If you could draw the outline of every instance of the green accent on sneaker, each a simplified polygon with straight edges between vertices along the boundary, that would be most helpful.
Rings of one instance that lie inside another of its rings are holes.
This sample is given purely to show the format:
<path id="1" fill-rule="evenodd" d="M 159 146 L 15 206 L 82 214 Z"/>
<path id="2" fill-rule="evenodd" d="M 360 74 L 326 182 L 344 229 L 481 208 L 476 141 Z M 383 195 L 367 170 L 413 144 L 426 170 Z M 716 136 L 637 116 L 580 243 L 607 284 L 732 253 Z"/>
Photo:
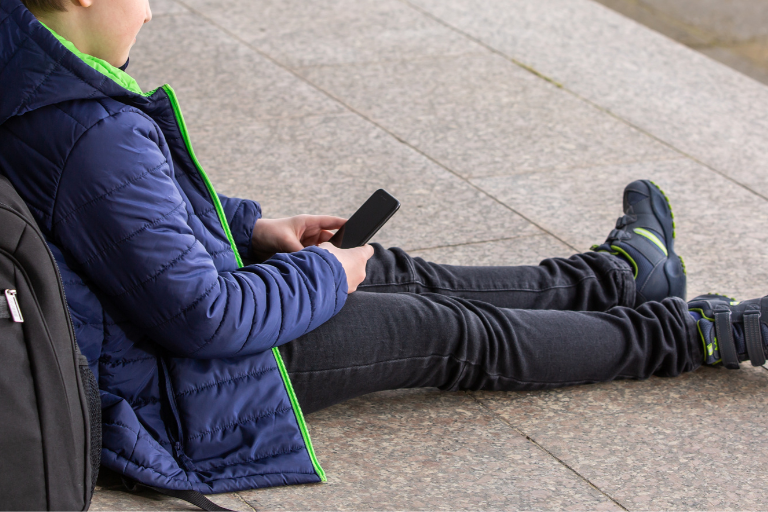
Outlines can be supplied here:
<path id="1" fill-rule="evenodd" d="M 735 299 L 735 298 L 722 293 L 712 292 L 710 292 L 706 295 L 712 295 L 721 297 L 729 299 L 731 301 L 735 301 L 738 299 Z"/>
<path id="2" fill-rule="evenodd" d="M 601 253 L 605 253 L 613 255 L 617 255 L 618 253 L 614 251 L 610 251 L 603 249 L 597 249 L 601 246 L 596 244 L 595 244 L 591 246 L 590 250 L 596 252 Z"/>
<path id="3" fill-rule="evenodd" d="M 610 248 L 619 253 L 628 260 L 634 269 L 634 279 L 637 279 L 638 271 L 638 267 L 636 263 L 632 257 L 625 251 L 621 248 L 617 246 L 612 245 Z"/>
<path id="4" fill-rule="evenodd" d="M 699 308 L 689 308 L 689 311 L 694 311 L 698 313 L 702 316 L 702 318 L 707 320 L 711 322 L 715 322 L 714 318 L 707 317 L 704 312 L 703 309 Z"/>
<path id="5" fill-rule="evenodd" d="M 668 252 L 665 246 L 658 237 L 651 232 L 643 228 L 634 228 L 634 232 L 648 239 L 661 249 L 665 256 L 668 256 Z"/>
<path id="6" fill-rule="evenodd" d="M 678 255 L 678 257 L 682 266 L 684 274 L 685 275 L 687 276 L 687 269 L 684 260 L 682 256 Z"/>
<path id="7" fill-rule="evenodd" d="M 704 336 L 700 326 L 700 321 L 697 321 L 697 327 L 698 331 L 703 344 L 704 354 L 705 359 L 704 364 L 713 365 L 717 364 L 722 362 L 722 357 L 716 360 L 711 362 L 707 362 L 708 358 L 712 357 L 716 349 L 719 355 L 719 347 L 717 342 L 717 338 L 715 336 L 713 343 L 707 343 Z M 700 311 L 699 309 L 695 309 L 693 310 Z"/>
<path id="8" fill-rule="evenodd" d="M 648 181 L 655 186 L 664 197 L 667 203 L 672 221 L 673 232 L 672 237 L 676 239 L 676 223 L 674 219 L 675 218 L 674 213 L 672 209 L 671 204 L 665 192 L 656 183 L 651 180 Z"/>

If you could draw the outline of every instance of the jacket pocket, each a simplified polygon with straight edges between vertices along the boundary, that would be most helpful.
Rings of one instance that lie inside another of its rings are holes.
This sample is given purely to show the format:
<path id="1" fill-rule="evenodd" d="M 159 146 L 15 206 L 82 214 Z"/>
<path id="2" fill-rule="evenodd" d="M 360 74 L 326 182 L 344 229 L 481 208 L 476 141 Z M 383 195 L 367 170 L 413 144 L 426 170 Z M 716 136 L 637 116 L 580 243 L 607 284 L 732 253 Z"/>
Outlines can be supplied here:
<path id="1" fill-rule="evenodd" d="M 165 356 L 161 354 L 158 358 L 163 414 L 167 434 L 172 446 L 173 456 L 182 468 L 188 471 L 193 471 L 196 469 L 194 463 L 184 452 L 184 436 L 182 426 L 168 367 Z"/>

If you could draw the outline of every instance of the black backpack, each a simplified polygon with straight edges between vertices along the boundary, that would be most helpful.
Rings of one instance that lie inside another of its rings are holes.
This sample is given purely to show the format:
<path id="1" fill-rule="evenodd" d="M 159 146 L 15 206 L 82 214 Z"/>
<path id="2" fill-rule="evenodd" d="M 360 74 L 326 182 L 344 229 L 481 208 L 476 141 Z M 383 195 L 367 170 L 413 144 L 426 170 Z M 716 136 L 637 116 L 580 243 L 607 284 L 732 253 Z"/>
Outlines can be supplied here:
<path id="1" fill-rule="evenodd" d="M 58 268 L 41 232 L 26 206 L 6 178 L 0 175 L 0 510 L 86 510 L 89 506 L 99 469 L 101 450 L 101 405 L 96 381 L 77 345 Z"/>
<path id="2" fill-rule="evenodd" d="M 97 382 L 76 342 L 60 275 L 53 256 L 28 208 L 7 179 L 0 173 L 0 510 L 87 510 L 94 492 L 100 465 L 101 447 L 101 404 Z M 227 511 L 196 491 L 179 491 L 149 487 L 155 491 L 187 501 L 204 510 Z M 142 486 L 125 480 L 126 489 L 135 490 Z"/>

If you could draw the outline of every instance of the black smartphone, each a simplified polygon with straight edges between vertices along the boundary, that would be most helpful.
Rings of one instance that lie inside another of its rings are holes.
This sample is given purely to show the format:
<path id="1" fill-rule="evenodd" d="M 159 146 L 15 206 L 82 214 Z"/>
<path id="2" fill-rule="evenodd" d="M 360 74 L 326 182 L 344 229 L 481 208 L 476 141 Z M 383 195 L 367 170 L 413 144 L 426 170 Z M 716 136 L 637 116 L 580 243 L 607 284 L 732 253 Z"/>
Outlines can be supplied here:
<path id="1" fill-rule="evenodd" d="M 383 189 L 379 189 L 371 195 L 369 199 L 361 206 L 335 234 L 329 241 L 339 248 L 346 249 L 365 245 L 392 216 L 400 208 L 400 202 Z"/>

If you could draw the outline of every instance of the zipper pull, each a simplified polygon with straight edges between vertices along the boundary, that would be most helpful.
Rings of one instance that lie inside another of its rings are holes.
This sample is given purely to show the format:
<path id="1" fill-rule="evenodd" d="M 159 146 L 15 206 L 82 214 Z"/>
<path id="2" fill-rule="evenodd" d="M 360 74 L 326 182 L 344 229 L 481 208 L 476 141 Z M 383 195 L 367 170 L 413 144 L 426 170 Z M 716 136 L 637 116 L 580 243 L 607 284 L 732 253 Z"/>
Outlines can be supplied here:
<path id="1" fill-rule="evenodd" d="M 5 295 L 9 310 L 12 318 L 14 322 L 20 323 L 24 322 L 23 318 L 18 302 L 16 295 L 17 295 L 17 290 L 5 289 Z"/>

